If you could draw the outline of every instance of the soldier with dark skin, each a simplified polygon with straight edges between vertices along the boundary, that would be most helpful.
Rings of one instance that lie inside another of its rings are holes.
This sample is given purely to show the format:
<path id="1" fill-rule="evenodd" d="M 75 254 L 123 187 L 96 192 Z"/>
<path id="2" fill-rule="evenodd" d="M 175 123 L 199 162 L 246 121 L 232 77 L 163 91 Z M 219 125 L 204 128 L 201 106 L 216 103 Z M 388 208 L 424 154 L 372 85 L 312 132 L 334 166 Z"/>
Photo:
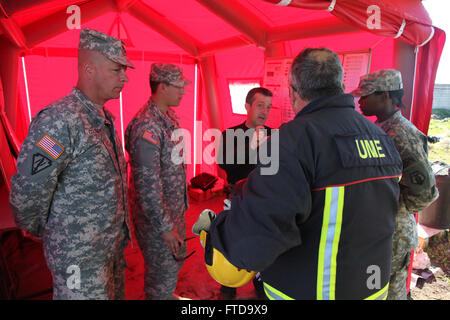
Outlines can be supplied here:
<path id="1" fill-rule="evenodd" d="M 174 161 L 173 154 L 177 154 L 184 149 L 184 143 L 182 139 L 172 139 L 174 134 L 180 129 L 177 116 L 171 107 L 178 106 L 185 93 L 184 87 L 190 83 L 182 74 L 182 70 L 173 64 L 154 63 L 151 68 L 150 79 L 152 94 L 149 100 L 138 112 L 127 127 L 125 138 L 127 150 L 130 156 L 131 175 L 130 180 L 130 208 L 132 213 L 136 236 L 145 261 L 144 289 L 147 299 L 166 300 L 180 297 L 173 295 L 177 282 L 178 273 L 181 269 L 186 252 L 186 232 L 185 211 L 187 207 L 186 165 L 182 162 Z"/>
<path id="2" fill-rule="evenodd" d="M 126 165 L 119 138 L 115 129 L 112 115 L 103 107 L 106 101 L 118 98 L 121 90 L 127 81 L 126 68 L 133 67 L 127 58 L 122 41 L 94 30 L 83 29 L 80 34 L 78 65 L 79 80 L 72 93 L 53 103 L 39 112 L 31 122 L 27 138 L 22 145 L 17 164 L 18 173 L 11 178 L 10 203 L 18 226 L 35 237 L 42 238 L 45 257 L 53 279 L 53 299 L 124 299 L 124 269 L 126 265 L 123 250 L 130 238 L 127 196 L 127 176 Z"/>
<path id="3" fill-rule="evenodd" d="M 399 206 L 393 239 L 393 246 L 391 272 L 388 295 L 388 300 L 403 300 L 407 299 L 406 283 L 411 251 L 418 247 L 418 239 L 416 223 L 413 214 L 423 210 L 438 197 L 435 178 L 428 160 L 428 154 L 427 137 L 415 127 L 412 123 L 402 116 L 401 111 L 397 107 L 404 108 L 402 101 L 404 93 L 401 74 L 397 69 L 383 69 L 366 75 L 362 77 L 358 88 L 352 93 L 356 96 L 360 96 L 359 102 L 361 110 L 364 115 L 377 117 L 375 124 L 388 134 L 394 143 L 402 159 L 403 167 L 403 173 L 400 182 L 400 193 Z"/>

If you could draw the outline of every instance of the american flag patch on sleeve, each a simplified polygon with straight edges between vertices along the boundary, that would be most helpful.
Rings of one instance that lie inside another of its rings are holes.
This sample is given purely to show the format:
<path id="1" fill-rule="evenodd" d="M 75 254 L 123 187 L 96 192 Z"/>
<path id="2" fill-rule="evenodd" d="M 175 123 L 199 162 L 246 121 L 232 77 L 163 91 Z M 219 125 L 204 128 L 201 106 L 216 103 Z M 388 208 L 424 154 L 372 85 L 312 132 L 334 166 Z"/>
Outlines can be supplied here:
<path id="1" fill-rule="evenodd" d="M 143 133 L 142 138 L 156 145 L 157 144 L 159 143 L 159 137 L 155 134 L 148 130 L 145 130 L 144 135 Z"/>
<path id="2" fill-rule="evenodd" d="M 44 135 L 44 137 L 36 144 L 45 151 L 51 156 L 55 159 L 58 159 L 64 151 L 64 148 L 60 145 L 53 139 L 49 136 L 48 135 Z"/>

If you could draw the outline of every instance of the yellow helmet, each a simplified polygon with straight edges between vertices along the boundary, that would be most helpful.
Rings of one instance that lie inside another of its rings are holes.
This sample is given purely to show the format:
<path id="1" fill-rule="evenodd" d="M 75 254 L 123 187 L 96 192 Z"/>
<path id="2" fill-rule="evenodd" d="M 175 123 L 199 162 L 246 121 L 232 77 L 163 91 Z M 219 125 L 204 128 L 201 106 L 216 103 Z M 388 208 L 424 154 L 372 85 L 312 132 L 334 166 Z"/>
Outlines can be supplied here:
<path id="1" fill-rule="evenodd" d="M 221 284 L 228 287 L 239 287 L 243 286 L 249 282 L 256 274 L 256 272 L 242 269 L 239 269 L 233 265 L 225 258 L 221 252 L 213 248 L 212 265 L 206 263 L 206 267 L 211 277 Z M 204 247 L 206 243 L 206 239 L 207 231 L 202 230 L 200 234 L 200 241 Z"/>

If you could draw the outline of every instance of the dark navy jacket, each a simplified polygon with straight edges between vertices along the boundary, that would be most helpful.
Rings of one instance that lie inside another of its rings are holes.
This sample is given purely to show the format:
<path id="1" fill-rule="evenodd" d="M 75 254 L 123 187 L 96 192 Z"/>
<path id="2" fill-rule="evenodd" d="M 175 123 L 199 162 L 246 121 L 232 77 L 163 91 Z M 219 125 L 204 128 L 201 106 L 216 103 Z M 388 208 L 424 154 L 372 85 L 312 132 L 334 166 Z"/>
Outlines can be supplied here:
<path id="1" fill-rule="evenodd" d="M 374 124 L 354 110 L 353 95 L 343 94 L 313 101 L 298 113 L 293 120 L 280 127 L 279 134 L 279 168 L 275 175 L 263 175 L 261 170 L 268 165 L 260 165 L 251 173 L 242 189 L 242 196 L 233 198 L 231 210 L 222 212 L 212 223 L 209 236 L 209 244 L 224 254 L 227 259 L 237 267 L 261 272 L 268 298 L 301 299 L 378 299 L 386 297 L 389 278 L 393 233 L 399 194 L 398 178 L 402 169 L 401 159 L 389 137 Z M 275 140 L 273 135 L 268 141 L 271 158 L 276 156 Z"/>

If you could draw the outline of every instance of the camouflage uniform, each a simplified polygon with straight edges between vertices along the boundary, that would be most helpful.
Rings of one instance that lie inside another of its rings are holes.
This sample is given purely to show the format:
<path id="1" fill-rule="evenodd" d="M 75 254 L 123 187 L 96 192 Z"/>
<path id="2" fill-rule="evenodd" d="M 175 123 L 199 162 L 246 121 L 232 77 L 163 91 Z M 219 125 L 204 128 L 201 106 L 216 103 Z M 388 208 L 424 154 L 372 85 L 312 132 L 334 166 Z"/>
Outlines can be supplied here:
<path id="1" fill-rule="evenodd" d="M 18 226 L 35 236 L 42 237 L 45 257 L 53 278 L 53 299 L 124 299 L 124 268 L 126 264 L 122 250 L 130 237 L 127 197 L 127 175 L 124 157 L 111 115 L 99 105 L 93 104 L 80 90 L 73 88 L 72 93 L 53 103 L 39 112 L 30 124 L 28 136 L 23 143 L 17 162 L 18 173 L 11 178 L 12 185 L 10 203 Z M 98 45 L 97 41 L 90 36 L 99 32 L 91 30 L 82 30 L 81 35 L 80 48 L 84 50 L 89 43 Z M 112 45 L 105 36 L 104 46 Z"/>
<path id="2" fill-rule="evenodd" d="M 178 273 L 182 266 L 183 262 L 177 262 L 172 255 L 162 236 L 163 232 L 176 230 L 181 237 L 186 238 L 185 215 L 187 205 L 186 167 L 184 163 L 177 164 L 172 161 L 172 154 L 184 149 L 182 140 L 172 141 L 172 134 L 179 126 L 177 117 L 174 111 L 169 108 L 167 114 L 162 113 L 154 102 L 150 99 L 146 105 L 138 112 L 128 126 L 125 134 L 126 148 L 130 156 L 130 207 L 137 239 L 145 260 L 145 273 L 144 288 L 147 299 L 167 300 L 172 298 L 177 282 Z M 171 78 L 177 69 L 169 69 L 171 65 L 156 65 L 161 67 L 155 76 L 155 63 L 152 67 L 151 79 L 173 83 L 182 86 L 186 84 Z M 185 245 L 179 254 L 182 258 L 187 254 Z"/>
<path id="3" fill-rule="evenodd" d="M 390 284 L 389 288 L 388 299 L 406 299 L 406 283 L 408 272 L 408 268 L 410 261 L 410 252 L 418 246 L 418 239 L 416 222 L 413 214 L 423 210 L 433 201 L 438 197 L 438 193 L 434 175 L 428 161 L 428 155 L 427 140 L 426 136 L 417 129 L 412 123 L 402 116 L 400 109 L 388 119 L 380 123 L 376 122 L 378 126 L 390 136 L 400 154 L 403 164 L 403 173 L 400 182 L 400 190 L 399 209 L 396 219 L 396 224 L 393 239 L 393 252 Z"/>
<path id="4" fill-rule="evenodd" d="M 421 132 L 397 110 L 396 112 L 383 122 L 374 122 L 391 137 L 402 159 L 403 167 L 402 177 L 400 181 L 400 193 L 399 206 L 393 238 L 393 246 L 391 272 L 388 295 L 389 300 L 403 300 L 407 299 L 406 284 L 411 251 L 418 247 L 418 236 L 414 214 L 424 209 L 438 197 L 435 178 L 428 160 L 427 137 Z M 353 94 L 360 96 L 365 96 L 377 91 L 389 91 L 402 89 L 401 73 L 393 69 L 383 69 L 362 77 L 359 87 Z"/>

